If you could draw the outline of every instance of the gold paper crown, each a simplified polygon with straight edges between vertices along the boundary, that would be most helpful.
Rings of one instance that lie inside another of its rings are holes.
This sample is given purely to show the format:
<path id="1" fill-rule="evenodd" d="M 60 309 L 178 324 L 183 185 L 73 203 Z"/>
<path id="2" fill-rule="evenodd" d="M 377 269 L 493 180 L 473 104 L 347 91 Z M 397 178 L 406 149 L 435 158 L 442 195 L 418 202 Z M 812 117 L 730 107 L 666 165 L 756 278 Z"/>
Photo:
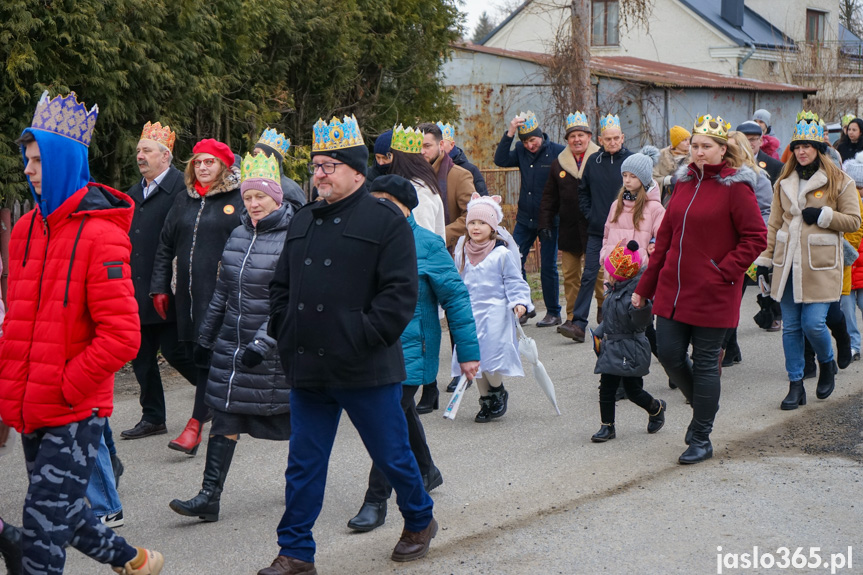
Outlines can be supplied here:
<path id="1" fill-rule="evenodd" d="M 442 133 L 442 139 L 455 143 L 455 128 L 449 123 L 444 124 L 438 120 L 437 125 Z"/>
<path id="2" fill-rule="evenodd" d="M 621 129 L 621 125 L 620 120 L 618 115 L 609 114 L 604 117 L 600 119 L 600 133 L 612 128 Z"/>
<path id="3" fill-rule="evenodd" d="M 728 133 L 731 128 L 730 123 L 724 121 L 720 116 L 714 118 L 709 113 L 698 117 L 695 123 L 692 134 L 695 135 L 706 135 L 718 138 L 727 141 Z"/>
<path id="4" fill-rule="evenodd" d="M 636 276 L 641 266 L 640 258 L 637 251 L 626 253 L 626 246 L 622 245 L 617 245 L 608 256 L 609 262 L 613 268 L 612 274 L 628 279 Z"/>
<path id="5" fill-rule="evenodd" d="M 280 183 L 280 173 L 278 160 L 273 156 L 268 156 L 263 153 L 253 156 L 247 153 L 241 164 L 241 182 L 251 178 L 262 178 L 271 180 L 277 183 Z"/>
<path id="6" fill-rule="evenodd" d="M 261 135 L 257 143 L 258 144 L 263 144 L 273 149 L 283 157 L 286 157 L 288 151 L 291 145 L 290 139 L 286 138 L 284 134 L 278 132 L 274 129 L 266 129 Z"/>
<path id="7" fill-rule="evenodd" d="M 151 122 L 147 122 L 142 131 L 140 139 L 146 139 L 155 141 L 165 146 L 172 152 L 176 138 L 176 133 L 172 131 L 168 125 L 162 126 L 160 122 L 153 124 Z"/>
<path id="8" fill-rule="evenodd" d="M 345 116 L 341 122 L 336 116 L 332 118 L 329 124 L 320 119 L 314 126 L 314 136 L 312 152 L 324 152 L 353 147 L 364 146 L 364 142 L 356 119 L 353 115 L 350 117 Z"/>
<path id="9" fill-rule="evenodd" d="M 32 129 L 55 133 L 73 140 L 88 147 L 91 141 L 96 120 L 99 112 L 98 105 L 94 105 L 88 113 L 84 104 L 78 102 L 76 92 L 71 92 L 67 97 L 59 96 L 49 100 L 47 89 L 42 95 L 37 105 L 31 125 Z"/>
<path id="10" fill-rule="evenodd" d="M 583 128 L 588 131 L 591 131 L 586 115 L 580 111 L 576 111 L 575 113 L 572 113 L 567 116 L 566 121 L 565 130 L 568 131 L 574 128 Z"/>
<path id="11" fill-rule="evenodd" d="M 394 128 L 391 143 L 391 149 L 411 154 L 417 154 L 421 153 L 422 144 L 424 135 L 421 131 L 412 129 L 412 127 L 404 128 L 400 123 L 399 126 Z"/>
<path id="12" fill-rule="evenodd" d="M 536 116 L 532 111 L 528 110 L 527 112 L 522 112 L 518 115 L 525 120 L 524 123 L 518 126 L 518 134 L 523 135 L 531 132 L 535 130 L 539 127 L 538 120 Z"/>
<path id="13" fill-rule="evenodd" d="M 795 127 L 795 131 L 792 135 L 791 141 L 801 141 L 822 142 L 824 135 L 824 126 L 821 122 L 817 114 L 813 112 L 804 110 L 798 113 L 796 117 L 797 122 Z"/>

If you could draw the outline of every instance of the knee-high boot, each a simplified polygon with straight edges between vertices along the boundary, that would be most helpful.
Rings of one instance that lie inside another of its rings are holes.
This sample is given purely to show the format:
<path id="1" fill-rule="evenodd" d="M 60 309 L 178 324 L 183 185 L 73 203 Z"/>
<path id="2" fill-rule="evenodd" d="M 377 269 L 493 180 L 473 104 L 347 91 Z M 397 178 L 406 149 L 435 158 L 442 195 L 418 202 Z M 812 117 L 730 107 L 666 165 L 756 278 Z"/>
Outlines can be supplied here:
<path id="1" fill-rule="evenodd" d="M 169 504 L 170 508 L 179 514 L 192 517 L 198 517 L 205 521 L 214 522 L 219 520 L 220 498 L 233 456 L 237 441 L 218 435 L 209 437 L 202 489 L 197 496 L 187 501 L 175 499 Z"/>

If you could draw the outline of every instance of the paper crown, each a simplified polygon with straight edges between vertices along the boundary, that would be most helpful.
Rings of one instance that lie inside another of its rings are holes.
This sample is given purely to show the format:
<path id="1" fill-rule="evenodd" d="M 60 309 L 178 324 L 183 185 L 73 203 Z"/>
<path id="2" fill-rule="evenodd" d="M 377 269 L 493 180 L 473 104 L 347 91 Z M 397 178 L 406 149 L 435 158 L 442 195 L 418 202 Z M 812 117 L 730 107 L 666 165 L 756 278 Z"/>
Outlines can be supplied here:
<path id="1" fill-rule="evenodd" d="M 815 141 L 822 142 L 824 135 L 824 127 L 820 122 L 818 115 L 810 111 L 803 111 L 798 113 L 796 117 L 797 122 L 792 136 L 791 141 Z"/>
<path id="2" fill-rule="evenodd" d="M 261 135 L 257 143 L 258 144 L 263 144 L 272 148 L 284 158 L 286 156 L 291 144 L 290 140 L 286 138 L 284 134 L 279 133 L 274 129 L 266 129 Z"/>
<path id="3" fill-rule="evenodd" d="M 636 276 L 641 266 L 641 258 L 639 252 L 639 245 L 634 241 L 631 240 L 625 245 L 618 244 L 610 253 L 605 262 L 605 268 L 615 279 L 622 280 L 630 279 Z"/>
<path id="4" fill-rule="evenodd" d="M 424 137 L 422 132 L 411 127 L 405 128 L 400 124 L 393 128 L 392 142 L 390 146 L 391 150 L 395 150 L 411 154 L 420 154 Z"/>
<path id="5" fill-rule="evenodd" d="M 76 93 L 72 91 L 67 97 L 58 96 L 49 100 L 47 89 L 42 95 L 37 105 L 30 128 L 54 133 L 71 139 L 88 147 L 91 141 L 95 124 L 99 112 L 97 104 L 88 112 L 84 104 L 78 102 Z"/>
<path id="6" fill-rule="evenodd" d="M 620 129 L 621 125 L 619 117 L 616 115 L 608 114 L 608 115 L 600 119 L 600 128 L 601 126 L 600 134 L 608 129 L 615 128 Z"/>
<path id="7" fill-rule="evenodd" d="M 714 117 L 708 114 L 697 117 L 692 133 L 694 135 L 706 135 L 722 139 L 727 141 L 728 137 L 728 133 L 731 128 L 730 123 L 726 122 L 719 116 Z"/>
<path id="8" fill-rule="evenodd" d="M 321 152 L 330 151 L 359 146 L 363 146 L 364 142 L 356 119 L 354 115 L 350 117 L 345 116 L 341 122 L 336 116 L 332 118 L 329 124 L 320 119 L 314 126 L 314 130 L 312 152 Z"/>
<path id="9" fill-rule="evenodd" d="M 852 120 L 856 118 L 856 115 L 852 113 L 844 114 L 841 118 L 841 127 L 844 127 L 843 128 L 848 126 Z"/>
<path id="10" fill-rule="evenodd" d="M 437 125 L 441 129 L 443 139 L 455 143 L 455 128 L 449 123 L 444 124 L 438 120 Z"/>
<path id="11" fill-rule="evenodd" d="M 271 180 L 279 183 L 281 178 L 278 159 L 273 156 L 268 156 L 264 153 L 259 153 L 254 156 L 247 153 L 241 164 L 241 182 L 251 178 L 262 178 Z"/>
<path id="12" fill-rule="evenodd" d="M 153 124 L 151 122 L 147 122 L 144 127 L 140 139 L 153 140 L 165 146 L 172 152 L 176 138 L 176 133 L 172 131 L 168 125 L 162 126 L 160 122 Z"/>
<path id="13" fill-rule="evenodd" d="M 583 128 L 588 131 L 590 131 L 588 120 L 586 115 L 580 111 L 576 111 L 575 113 L 571 113 L 566 118 L 565 130 L 568 131 L 574 128 Z"/>
<path id="14" fill-rule="evenodd" d="M 518 115 L 525 120 L 523 124 L 519 125 L 518 129 L 518 133 L 523 135 L 531 132 L 538 129 L 539 125 L 538 120 L 535 114 L 531 110 L 526 112 L 522 112 Z"/>

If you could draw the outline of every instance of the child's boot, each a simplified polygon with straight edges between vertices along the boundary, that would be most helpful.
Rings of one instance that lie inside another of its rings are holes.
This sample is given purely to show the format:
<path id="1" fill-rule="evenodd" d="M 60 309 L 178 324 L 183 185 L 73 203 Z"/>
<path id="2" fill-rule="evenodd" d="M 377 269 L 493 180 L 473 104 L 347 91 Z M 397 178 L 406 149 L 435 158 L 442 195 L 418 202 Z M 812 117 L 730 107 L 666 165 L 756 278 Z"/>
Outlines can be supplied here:
<path id="1" fill-rule="evenodd" d="M 659 431 L 663 426 L 665 422 L 665 413 L 667 408 L 667 404 L 664 400 L 658 399 L 654 399 L 653 404 L 648 412 L 649 414 L 649 420 L 647 430 L 648 434 L 653 434 Z"/>
<path id="2" fill-rule="evenodd" d="M 22 569 L 21 530 L 7 523 L 3 523 L 2 531 L 0 531 L 0 556 L 4 561 L 9 575 L 20 575 L 23 573 Z"/>
<path id="3" fill-rule="evenodd" d="M 614 423 L 602 423 L 600 430 L 591 437 L 591 441 L 597 443 L 602 443 L 612 439 L 616 438 L 615 428 Z"/>
<path id="4" fill-rule="evenodd" d="M 478 399 L 481 407 L 480 410 L 475 417 L 475 422 L 481 423 L 485 423 L 491 421 L 492 417 L 491 412 L 491 406 L 492 398 L 489 394 L 489 396 L 482 396 Z"/>
<path id="5" fill-rule="evenodd" d="M 113 570 L 120 575 L 157 575 L 161 572 L 164 565 L 164 557 L 158 552 L 136 547 L 137 553 L 136 557 L 127 563 L 122 567 L 114 567 Z"/>
<path id="6" fill-rule="evenodd" d="M 489 396 L 491 397 L 490 414 L 492 419 L 496 419 L 501 417 L 507 412 L 508 394 L 502 383 L 499 387 L 490 387 L 489 392 Z"/>

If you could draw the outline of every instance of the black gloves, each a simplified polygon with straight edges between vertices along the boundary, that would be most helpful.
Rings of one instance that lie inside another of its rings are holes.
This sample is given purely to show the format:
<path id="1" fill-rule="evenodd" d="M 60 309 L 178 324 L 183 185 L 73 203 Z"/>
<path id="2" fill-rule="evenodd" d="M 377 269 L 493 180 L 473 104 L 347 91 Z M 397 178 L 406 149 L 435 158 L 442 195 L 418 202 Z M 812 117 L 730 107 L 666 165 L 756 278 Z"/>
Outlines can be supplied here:
<path id="1" fill-rule="evenodd" d="M 769 281 L 770 267 L 766 266 L 756 266 L 756 278 L 763 276 L 765 279 L 765 281 Z"/>
<path id="2" fill-rule="evenodd" d="M 822 208 L 809 207 L 802 210 L 802 217 L 805 222 L 810 225 L 816 224 L 822 212 Z"/>
<path id="3" fill-rule="evenodd" d="M 548 228 L 544 228 L 539 230 L 538 234 L 541 242 L 551 242 L 553 238 L 552 230 Z"/>
<path id="4" fill-rule="evenodd" d="M 203 369 L 209 369 L 212 356 L 212 350 L 196 344 L 193 351 L 193 361 L 196 367 Z"/>
<path id="5" fill-rule="evenodd" d="M 251 347 L 247 347 L 241 359 L 242 364 L 249 368 L 255 367 L 261 364 L 264 358 L 262 354 L 255 350 Z"/>

